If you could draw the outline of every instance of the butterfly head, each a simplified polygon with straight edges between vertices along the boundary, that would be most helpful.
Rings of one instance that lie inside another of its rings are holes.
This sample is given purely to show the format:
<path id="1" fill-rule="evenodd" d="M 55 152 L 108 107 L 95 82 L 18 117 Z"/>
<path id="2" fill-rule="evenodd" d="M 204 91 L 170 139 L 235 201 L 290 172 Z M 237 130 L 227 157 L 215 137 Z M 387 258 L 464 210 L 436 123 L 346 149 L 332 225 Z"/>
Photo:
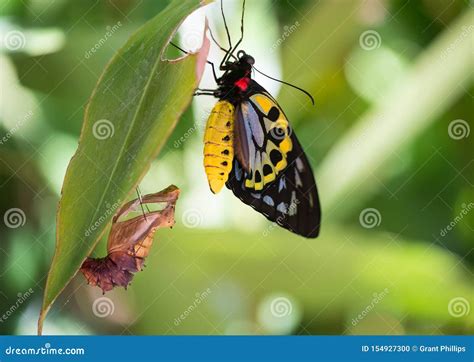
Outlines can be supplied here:
<path id="1" fill-rule="evenodd" d="M 246 53 L 242 50 L 237 51 L 237 57 L 232 61 L 227 61 L 221 69 L 231 73 L 239 73 L 249 75 L 256 60 L 250 55 Z"/>
<path id="2" fill-rule="evenodd" d="M 242 50 L 240 50 L 237 54 L 238 62 L 240 66 L 247 68 L 250 70 L 255 63 L 255 59 L 250 55 L 246 53 Z"/>

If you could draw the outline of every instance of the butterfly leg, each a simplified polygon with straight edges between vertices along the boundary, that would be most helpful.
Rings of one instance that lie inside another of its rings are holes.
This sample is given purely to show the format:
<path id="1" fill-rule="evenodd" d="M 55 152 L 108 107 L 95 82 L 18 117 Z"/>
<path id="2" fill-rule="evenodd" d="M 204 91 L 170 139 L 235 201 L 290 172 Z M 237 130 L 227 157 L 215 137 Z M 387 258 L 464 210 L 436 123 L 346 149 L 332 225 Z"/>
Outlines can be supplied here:
<path id="1" fill-rule="evenodd" d="M 245 0 L 243 0 L 242 12 L 241 19 L 241 34 L 240 38 L 230 52 L 230 53 L 232 56 L 235 50 L 236 50 L 243 40 L 244 34 L 244 22 L 245 4 Z"/>
<path id="2" fill-rule="evenodd" d="M 233 46 L 232 45 L 230 39 L 230 37 L 225 20 L 222 7 L 222 0 L 221 1 L 221 8 L 222 14 L 224 18 L 224 22 L 229 40 L 229 50 L 227 50 L 226 54 L 222 60 L 220 64 L 220 69 L 222 70 L 226 70 L 225 67 L 226 62 L 228 61 L 230 57 L 236 58 L 233 54 L 234 52 L 242 42 L 244 34 L 244 24 L 245 2 L 247 1 L 243 0 L 243 2 L 241 20 L 241 36 L 237 43 Z"/>
<path id="3" fill-rule="evenodd" d="M 215 66 L 214 63 L 208 60 L 206 60 L 206 63 L 210 65 L 211 65 L 214 79 L 216 82 L 217 83 L 218 78 L 215 70 Z M 190 54 L 188 53 L 190 52 L 186 51 L 172 42 L 170 42 L 170 44 L 179 50 L 186 54 Z"/>
<path id="4" fill-rule="evenodd" d="M 212 92 L 213 93 L 209 92 L 196 92 L 192 95 L 194 96 L 198 96 L 203 95 L 212 96 L 216 95 Z"/>
<path id="5" fill-rule="evenodd" d="M 143 199 L 140 191 L 138 185 L 136 188 L 136 192 L 139 200 L 143 215 L 146 221 L 147 221 L 146 214 L 143 205 Z M 147 207 L 148 214 L 150 211 L 147 205 L 145 204 L 146 209 Z"/>
<path id="6" fill-rule="evenodd" d="M 216 72 L 214 63 L 208 60 L 206 60 L 207 63 L 211 65 L 212 70 L 214 79 L 217 84 L 218 82 L 218 78 Z"/>

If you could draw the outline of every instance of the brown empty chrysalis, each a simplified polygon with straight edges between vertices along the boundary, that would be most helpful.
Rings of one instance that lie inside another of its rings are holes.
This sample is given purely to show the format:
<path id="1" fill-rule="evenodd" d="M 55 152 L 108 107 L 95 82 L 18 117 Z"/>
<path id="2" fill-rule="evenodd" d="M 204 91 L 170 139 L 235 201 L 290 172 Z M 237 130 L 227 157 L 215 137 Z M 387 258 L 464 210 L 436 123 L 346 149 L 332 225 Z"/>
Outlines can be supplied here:
<path id="1" fill-rule="evenodd" d="M 154 234 L 159 227 L 171 227 L 175 224 L 174 216 L 175 206 L 180 190 L 173 185 L 157 193 L 145 195 L 140 199 L 132 200 L 120 208 L 113 218 L 111 230 L 108 238 L 107 249 L 108 255 L 104 258 L 86 258 L 80 269 L 90 285 L 99 286 L 104 292 L 112 290 L 116 286 L 122 286 L 126 288 L 131 281 L 134 273 L 143 269 L 144 260 L 148 255 L 153 242 Z M 147 205 L 165 203 L 164 208 L 158 211 L 149 211 Z M 142 205 L 148 209 L 138 216 L 127 219 L 134 212 Z"/>

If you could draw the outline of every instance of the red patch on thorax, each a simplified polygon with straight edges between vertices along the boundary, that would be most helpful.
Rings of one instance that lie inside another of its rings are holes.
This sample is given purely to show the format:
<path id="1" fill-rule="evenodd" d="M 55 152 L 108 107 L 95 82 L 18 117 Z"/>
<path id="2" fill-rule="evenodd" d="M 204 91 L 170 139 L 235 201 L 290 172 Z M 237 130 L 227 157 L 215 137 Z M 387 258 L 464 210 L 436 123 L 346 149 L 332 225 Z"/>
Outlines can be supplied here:
<path id="1" fill-rule="evenodd" d="M 234 83 L 241 91 L 246 91 L 250 83 L 250 78 L 246 77 L 242 77 L 244 78 L 241 78 Z"/>

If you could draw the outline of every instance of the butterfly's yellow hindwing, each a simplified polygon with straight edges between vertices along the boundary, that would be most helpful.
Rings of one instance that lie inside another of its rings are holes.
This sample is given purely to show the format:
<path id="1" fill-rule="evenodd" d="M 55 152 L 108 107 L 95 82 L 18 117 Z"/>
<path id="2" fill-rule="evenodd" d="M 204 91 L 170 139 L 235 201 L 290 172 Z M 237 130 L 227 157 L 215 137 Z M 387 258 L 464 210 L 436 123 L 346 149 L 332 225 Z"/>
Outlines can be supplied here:
<path id="1" fill-rule="evenodd" d="M 218 193 L 222 188 L 227 180 L 232 167 L 232 163 L 234 156 L 233 142 L 234 118 L 235 107 L 227 101 L 218 101 L 214 107 L 207 121 L 204 137 L 204 165 L 210 189 L 214 193 Z"/>
<path id="2" fill-rule="evenodd" d="M 291 129 L 288 121 L 283 112 L 275 101 L 270 97 L 262 93 L 258 93 L 250 97 L 250 101 L 262 112 L 264 128 L 264 136 L 266 140 L 266 145 L 264 150 L 257 155 L 250 155 L 253 160 L 251 170 L 251 178 L 245 180 L 245 187 L 258 191 L 262 190 L 264 186 L 274 181 L 279 173 L 287 167 L 287 155 L 293 148 L 291 137 Z"/>

